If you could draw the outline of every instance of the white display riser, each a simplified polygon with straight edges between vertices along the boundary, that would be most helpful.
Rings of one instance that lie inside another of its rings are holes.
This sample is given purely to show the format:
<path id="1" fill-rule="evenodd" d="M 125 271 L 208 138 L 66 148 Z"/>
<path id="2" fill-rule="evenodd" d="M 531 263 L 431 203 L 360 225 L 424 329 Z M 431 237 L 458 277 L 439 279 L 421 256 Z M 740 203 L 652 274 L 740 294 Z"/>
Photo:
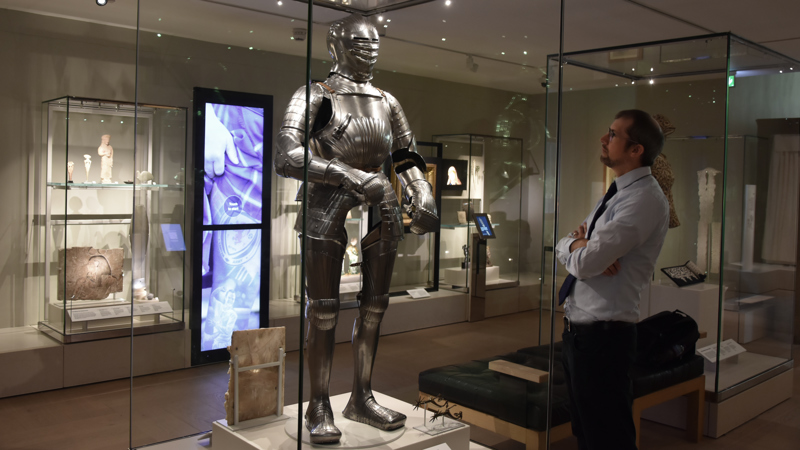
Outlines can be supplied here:
<path id="1" fill-rule="evenodd" d="M 112 306 L 130 306 L 131 302 L 115 300 L 100 300 L 96 301 L 87 301 L 71 302 L 71 306 L 66 306 L 62 303 L 54 303 L 52 302 L 48 304 L 48 322 L 56 329 L 61 330 L 60 324 L 64 324 L 65 330 L 72 330 L 77 333 L 88 331 L 121 328 L 130 328 L 131 324 L 131 317 L 125 317 L 113 318 L 89 321 L 72 321 L 68 312 L 70 309 L 79 309 L 100 308 Z M 156 325 L 160 323 L 160 314 L 146 314 L 133 317 L 133 327 L 140 326 Z"/>
<path id="2" fill-rule="evenodd" d="M 725 301 L 725 329 L 724 336 L 728 337 L 737 336 L 736 341 L 741 344 L 745 344 L 764 337 L 769 334 L 775 308 L 775 297 L 769 296 L 759 295 L 741 299 L 734 299 Z M 734 331 L 736 334 L 729 334 Z"/>
<path id="3" fill-rule="evenodd" d="M 742 270 L 741 264 L 735 263 L 726 267 L 724 276 L 727 283 L 738 280 L 738 288 L 741 293 L 760 294 L 775 290 L 786 290 L 793 291 L 795 288 L 795 268 L 791 266 L 778 265 L 758 263 L 754 265 L 753 270 L 749 271 Z"/>
<path id="4" fill-rule="evenodd" d="M 669 311 L 680 310 L 687 314 L 697 322 L 699 331 L 707 333 L 707 337 L 698 340 L 697 349 L 717 342 L 717 338 L 719 314 L 719 285 L 703 283 L 687 286 L 680 288 L 671 284 L 660 284 L 655 282 L 650 285 L 649 298 L 649 305 L 645 307 L 649 312 L 649 317 L 663 311 Z"/>
<path id="5" fill-rule="evenodd" d="M 448 269 L 444 269 L 444 283 L 447 284 L 457 286 L 469 286 L 469 269 L 451 268 Z M 500 273 L 499 266 L 486 267 L 486 284 L 488 285 L 499 282 L 500 278 Z"/>
<path id="6" fill-rule="evenodd" d="M 780 403 L 792 397 L 793 387 L 793 371 L 789 370 L 748 389 L 721 402 L 712 402 L 706 401 L 704 435 L 717 439 Z M 687 409 L 685 397 L 680 397 L 644 410 L 641 418 L 685 430 Z M 710 375 L 706 374 L 707 383 Z M 713 384 L 713 375 L 711 379 Z"/>
<path id="7" fill-rule="evenodd" d="M 424 410 L 414 410 L 413 406 L 374 391 L 375 397 L 379 404 L 407 415 L 405 429 L 398 439 L 380 444 L 379 448 L 389 450 L 424 450 L 440 444 L 447 444 L 451 450 L 469 450 L 470 427 L 468 425 L 433 436 L 414 429 L 424 424 Z M 230 429 L 224 420 L 212 423 L 212 449 L 217 450 L 288 450 L 297 448 L 297 442 L 286 432 L 287 420 L 286 419 L 237 431 Z M 347 393 L 331 397 L 331 404 L 334 411 L 341 411 L 345 406 L 351 394 Z M 284 414 L 297 418 L 297 405 L 284 407 Z M 338 425 L 343 431 L 343 443 L 346 439 L 346 430 L 355 424 L 342 420 Z M 303 448 L 348 448 L 342 445 L 326 445 L 314 446 L 303 443 Z"/>

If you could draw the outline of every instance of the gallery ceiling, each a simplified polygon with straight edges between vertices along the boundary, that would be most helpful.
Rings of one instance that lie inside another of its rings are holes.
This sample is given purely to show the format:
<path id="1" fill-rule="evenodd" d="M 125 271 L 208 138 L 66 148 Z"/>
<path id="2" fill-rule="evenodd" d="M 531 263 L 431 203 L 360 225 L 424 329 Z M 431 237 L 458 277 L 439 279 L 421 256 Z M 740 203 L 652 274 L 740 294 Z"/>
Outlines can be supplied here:
<path id="1" fill-rule="evenodd" d="M 381 43 L 381 53 L 376 69 L 526 93 L 542 92 L 541 83 L 546 63 L 546 55 L 558 52 L 561 2 L 552 0 L 435 0 L 381 14 L 386 34 Z M 565 52 L 730 31 L 800 61 L 800 29 L 795 24 L 800 15 L 800 2 L 793 0 L 707 0 L 700 2 L 693 0 L 565 0 Z M 194 39 L 227 45 L 301 56 L 305 55 L 307 42 L 292 39 L 294 28 L 304 28 L 308 5 L 298 0 L 139 0 L 140 26 L 146 32 Z M 130 28 L 136 28 L 137 4 L 136 0 L 118 0 L 103 7 L 97 6 L 93 0 L 0 0 L 0 8 L 10 9 Z M 324 37 L 331 22 L 343 17 L 348 13 L 318 6 L 313 9 L 312 58 L 329 61 Z M 467 62 L 470 55 L 478 70 L 469 70 Z"/>

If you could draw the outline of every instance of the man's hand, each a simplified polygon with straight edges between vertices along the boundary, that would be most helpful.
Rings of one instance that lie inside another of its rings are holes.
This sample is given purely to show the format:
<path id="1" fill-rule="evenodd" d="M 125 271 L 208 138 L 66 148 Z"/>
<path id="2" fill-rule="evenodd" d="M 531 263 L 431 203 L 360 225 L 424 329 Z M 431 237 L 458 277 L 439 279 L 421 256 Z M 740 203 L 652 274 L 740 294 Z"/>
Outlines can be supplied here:
<path id="1" fill-rule="evenodd" d="M 586 234 L 587 229 L 586 222 L 582 223 L 577 229 L 570 233 L 569 237 L 577 239 L 584 239 Z"/>
<path id="2" fill-rule="evenodd" d="M 587 245 L 588 241 L 585 237 L 587 229 L 586 223 L 584 221 L 578 228 L 568 235 L 568 237 L 577 239 L 570 244 L 570 254 L 574 251 Z"/>
<path id="3" fill-rule="evenodd" d="M 616 275 L 619 271 L 621 266 L 620 265 L 619 260 L 615 260 L 613 264 L 606 269 L 603 273 L 603 275 L 608 276 L 612 276 Z"/>

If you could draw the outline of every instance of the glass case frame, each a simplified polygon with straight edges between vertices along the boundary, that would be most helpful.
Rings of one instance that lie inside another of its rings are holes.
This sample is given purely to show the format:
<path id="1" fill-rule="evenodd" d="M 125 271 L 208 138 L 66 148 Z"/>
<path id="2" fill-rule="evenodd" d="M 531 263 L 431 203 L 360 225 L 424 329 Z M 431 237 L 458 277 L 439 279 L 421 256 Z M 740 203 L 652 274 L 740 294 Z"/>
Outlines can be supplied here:
<path id="1" fill-rule="evenodd" d="M 575 179 L 578 139 L 571 127 L 580 120 L 600 127 L 597 139 L 618 110 L 634 107 L 656 113 L 695 115 L 693 123 L 683 120 L 682 127 L 691 131 L 679 137 L 668 136 L 663 150 L 671 156 L 670 162 L 686 176 L 703 167 L 715 165 L 721 169 L 710 219 L 707 251 L 708 263 L 702 288 L 677 288 L 659 269 L 695 258 L 695 252 L 684 251 L 678 257 L 674 244 L 692 248 L 698 245 L 698 236 L 668 234 L 656 267 L 653 285 L 642 293 L 641 319 L 667 308 L 666 304 L 657 305 L 663 295 L 660 288 L 689 292 L 706 306 L 689 312 L 708 335 L 697 344 L 721 364 L 708 362 L 706 368 L 706 399 L 713 402 L 720 402 L 790 370 L 793 366 L 791 346 L 795 297 L 793 281 L 780 287 L 787 296 L 762 324 L 771 340 L 765 345 L 754 345 L 749 353 L 761 361 L 751 370 L 738 370 L 722 350 L 730 340 L 742 341 L 742 323 L 753 318 L 742 318 L 738 306 L 758 299 L 761 293 L 748 288 L 743 281 L 742 257 L 746 240 L 743 236 L 747 221 L 746 185 L 758 186 L 759 202 L 763 201 L 764 177 L 757 175 L 769 150 L 770 139 L 756 130 L 756 117 L 746 111 L 758 100 L 747 92 L 762 88 L 765 99 L 768 92 L 778 95 L 780 87 L 765 78 L 791 74 L 799 66 L 799 62 L 730 33 L 708 35 L 552 55 L 548 55 L 548 129 L 552 136 L 545 145 L 546 162 L 545 201 L 542 308 L 557 311 L 554 295 L 566 273 L 556 262 L 552 246 L 575 225 L 570 211 L 558 207 L 583 196 L 582 205 L 590 208 L 611 182 L 605 170 L 592 176 L 592 189 Z M 694 154 L 694 163 L 670 151 L 679 144 L 685 146 L 706 146 L 706 151 Z M 763 227 L 763 213 L 757 213 L 755 228 Z M 756 108 L 763 114 L 776 114 L 767 106 Z M 654 85 L 662 87 L 667 92 L 646 91 Z M 796 269 L 783 267 L 792 274 L 786 277 L 794 280 Z M 687 219 L 680 234 L 694 225 Z M 593 95 L 597 105 L 588 106 L 587 99 Z M 541 329 L 555 328 L 555 323 L 543 324 Z M 576 184 L 583 187 L 583 194 L 576 194 Z M 697 114 L 707 116 L 706 120 L 697 120 Z M 583 108 L 576 100 L 583 95 Z M 669 303 L 674 310 L 680 305 Z"/>
<path id="2" fill-rule="evenodd" d="M 524 144 L 522 139 L 512 137 L 474 134 L 453 134 L 449 135 L 434 135 L 432 139 L 445 145 L 441 172 L 442 183 L 449 183 L 446 170 L 456 170 L 460 177 L 461 168 L 444 168 L 446 161 L 463 161 L 467 181 L 464 190 L 447 191 L 449 196 L 442 194 L 441 227 L 445 242 L 445 254 L 448 259 L 463 259 L 460 269 L 451 262 L 444 265 L 441 283 L 450 289 L 468 292 L 469 286 L 469 275 L 468 264 L 472 254 L 472 234 L 476 232 L 473 213 L 492 213 L 488 198 L 490 191 L 495 193 L 495 200 L 506 200 L 506 194 L 521 186 L 521 180 L 526 176 L 539 174 L 535 161 L 530 169 L 524 162 Z M 499 266 L 492 264 L 497 270 L 487 272 L 487 291 L 520 286 L 520 248 L 519 244 L 520 232 L 519 225 L 506 220 L 509 212 L 518 214 L 521 209 L 522 196 L 519 192 L 507 202 L 510 212 L 503 211 L 496 207 L 495 212 L 500 212 L 504 218 L 492 218 L 492 227 L 501 227 L 496 234 L 501 237 L 492 242 L 495 247 L 495 261 L 503 260 L 504 264 L 510 263 L 511 269 L 501 273 Z M 508 149 L 507 154 L 485 151 L 493 143 L 497 143 L 499 149 Z M 500 171 L 497 177 L 488 178 L 489 168 Z M 499 180 L 504 180 L 497 185 L 493 184 Z"/>
<path id="3" fill-rule="evenodd" d="M 141 105 L 136 109 L 133 103 L 66 96 L 42 102 L 42 144 L 34 202 L 38 211 L 36 253 L 41 262 L 39 330 L 64 343 L 70 343 L 124 336 L 144 334 L 184 329 L 183 281 L 185 245 L 183 236 L 184 218 L 187 109 L 180 107 Z M 116 260 L 108 265 L 108 271 L 117 269 L 116 256 L 106 257 L 102 249 L 113 245 L 115 238 L 121 253 L 121 290 L 117 287 L 103 300 L 69 300 L 67 293 L 67 273 L 76 273 L 69 265 L 68 248 L 83 246 L 96 247 L 102 250 L 89 250 L 89 259 Z M 104 133 L 113 129 L 124 137 L 109 143 L 125 150 L 116 154 L 109 167 L 111 183 L 90 181 L 91 174 L 104 171 L 87 135 L 101 127 Z M 141 301 L 133 301 L 133 258 L 145 285 Z M 80 151 L 86 152 L 84 166 L 69 174 L 68 159 L 76 160 Z M 73 177 L 82 178 L 85 169 L 85 182 L 74 182 Z M 153 294 L 151 299 L 145 297 L 147 289 Z M 84 232 L 83 226 L 95 232 Z M 161 227 L 172 224 L 179 228 Z M 91 155 L 96 157 L 92 168 Z"/>

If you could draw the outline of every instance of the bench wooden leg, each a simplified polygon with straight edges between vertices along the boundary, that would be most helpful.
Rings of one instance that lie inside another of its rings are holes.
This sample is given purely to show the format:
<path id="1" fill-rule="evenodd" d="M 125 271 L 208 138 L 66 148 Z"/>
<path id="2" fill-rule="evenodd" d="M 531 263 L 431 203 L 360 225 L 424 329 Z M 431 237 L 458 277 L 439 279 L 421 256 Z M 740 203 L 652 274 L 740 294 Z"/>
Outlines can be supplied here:
<path id="1" fill-rule="evenodd" d="M 693 442 L 700 442 L 702 439 L 704 428 L 705 388 L 705 377 L 701 376 L 696 381 L 695 390 L 686 396 L 688 400 L 687 405 L 687 429 L 688 439 Z"/>
<path id="2" fill-rule="evenodd" d="M 526 435 L 526 450 L 544 450 L 547 448 L 546 437 L 546 433 L 528 429 Z"/>
<path id="3" fill-rule="evenodd" d="M 632 407 L 632 412 L 633 420 L 635 428 L 636 442 L 636 447 L 638 448 L 640 447 L 641 425 L 641 415 L 643 410 L 641 406 L 641 403 L 634 400 Z"/>

